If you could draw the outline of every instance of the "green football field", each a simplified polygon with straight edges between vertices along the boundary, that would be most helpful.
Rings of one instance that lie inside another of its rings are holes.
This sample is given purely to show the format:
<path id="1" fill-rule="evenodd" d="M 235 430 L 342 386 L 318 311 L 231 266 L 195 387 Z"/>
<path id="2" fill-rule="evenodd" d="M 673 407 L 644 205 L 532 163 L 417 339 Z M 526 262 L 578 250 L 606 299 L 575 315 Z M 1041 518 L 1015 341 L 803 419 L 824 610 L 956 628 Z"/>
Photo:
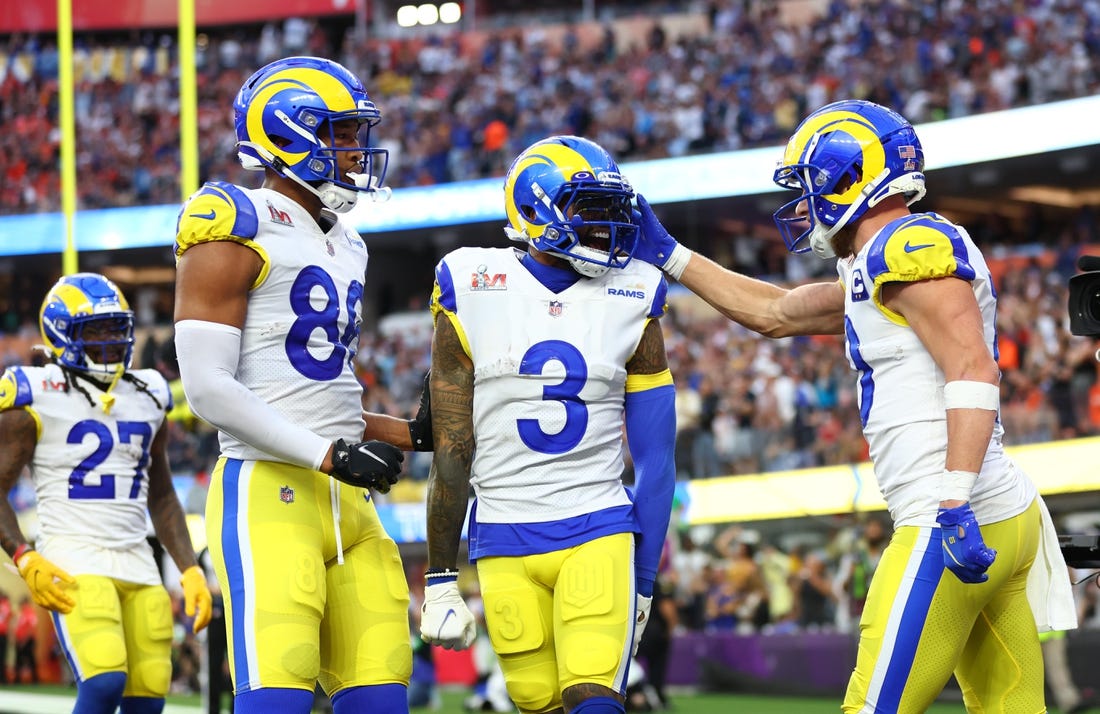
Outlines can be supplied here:
<path id="1" fill-rule="evenodd" d="M 672 696 L 673 714 L 840 714 L 840 698 L 805 698 L 701 693 L 693 694 L 673 692 Z M 46 714 L 71 712 L 75 694 L 74 688 L 54 685 L 30 686 L 6 686 L 0 687 L 0 714 Z M 443 690 L 442 706 L 435 710 L 426 708 L 412 709 L 414 713 L 465 714 L 461 703 L 467 692 L 459 690 Z M 203 711 L 198 695 L 181 696 L 170 695 L 164 714 L 198 714 Z M 941 702 L 929 709 L 927 714 L 966 714 L 961 703 Z M 1061 714 L 1059 709 L 1051 708 L 1048 714 Z"/>
<path id="2" fill-rule="evenodd" d="M 789 698 L 720 694 L 698 694 L 672 693 L 673 712 L 681 714 L 839 714 L 839 699 L 811 698 Z M 0 689 L 0 714 L 41 714 L 70 711 L 76 693 L 71 687 L 45 686 L 6 686 Z M 412 710 L 416 712 L 435 712 L 439 714 L 463 714 L 462 702 L 465 691 L 444 690 L 441 708 L 433 710 L 425 708 Z M 174 696 L 169 696 L 165 714 L 188 714 L 202 711 L 198 696 Z M 960 703 L 940 703 L 928 710 L 930 714 L 966 714 Z M 1051 714 L 1058 713 L 1053 708 Z"/>

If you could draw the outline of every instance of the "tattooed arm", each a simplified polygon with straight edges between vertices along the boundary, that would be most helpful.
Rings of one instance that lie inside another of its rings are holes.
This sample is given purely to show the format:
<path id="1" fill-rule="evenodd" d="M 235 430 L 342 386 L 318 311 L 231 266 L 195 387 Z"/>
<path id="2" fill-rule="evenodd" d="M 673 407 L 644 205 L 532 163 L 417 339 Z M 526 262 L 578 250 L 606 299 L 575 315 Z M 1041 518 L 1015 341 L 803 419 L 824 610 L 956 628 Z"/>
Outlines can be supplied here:
<path id="1" fill-rule="evenodd" d="M 150 450 L 151 460 L 148 470 L 148 508 L 156 535 L 177 566 L 181 573 L 197 564 L 184 513 L 172 483 L 167 453 L 167 425 L 162 425 L 155 436 Z"/>
<path id="2" fill-rule="evenodd" d="M 455 329 L 446 313 L 441 311 L 436 317 L 432 348 L 432 362 L 430 382 L 434 454 L 427 494 L 427 540 L 429 569 L 455 569 L 463 524 L 465 520 L 469 497 L 469 482 L 474 446 L 472 410 L 473 396 L 473 365 L 463 348 Z"/>
<path id="3" fill-rule="evenodd" d="M 13 409 L 0 413 L 0 545 L 9 556 L 14 556 L 16 549 L 27 541 L 19 526 L 17 518 L 8 496 L 23 470 L 30 463 L 37 441 L 37 426 L 33 416 L 24 409 Z"/>

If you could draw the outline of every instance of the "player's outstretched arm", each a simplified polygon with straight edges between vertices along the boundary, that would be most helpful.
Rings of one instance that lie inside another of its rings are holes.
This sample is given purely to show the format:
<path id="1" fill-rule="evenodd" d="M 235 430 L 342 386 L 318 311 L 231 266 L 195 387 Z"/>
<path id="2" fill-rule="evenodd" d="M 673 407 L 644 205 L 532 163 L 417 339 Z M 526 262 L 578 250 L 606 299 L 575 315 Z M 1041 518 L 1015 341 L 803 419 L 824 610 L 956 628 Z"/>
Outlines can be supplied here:
<path id="1" fill-rule="evenodd" d="M 433 451 L 432 425 L 430 395 L 430 371 L 425 375 L 417 413 L 413 419 L 405 419 L 385 414 L 370 412 L 363 412 L 365 424 L 363 440 L 380 440 L 406 451 L 419 451 L 426 452 Z"/>
<path id="2" fill-rule="evenodd" d="M 476 632 L 475 620 L 461 597 L 457 584 L 457 556 L 469 499 L 469 483 L 474 447 L 472 410 L 473 398 L 473 367 L 460 342 L 456 331 L 445 312 L 438 312 L 432 347 L 432 365 L 430 380 L 433 436 L 435 447 L 427 494 L 427 532 L 428 566 L 420 628 L 424 640 L 451 649 L 464 649 L 472 645 Z"/>
<path id="3" fill-rule="evenodd" d="M 643 196 L 639 195 L 637 217 L 640 228 L 639 245 L 634 256 L 659 267 L 728 318 L 763 335 L 774 338 L 803 334 L 842 334 L 843 328 L 844 291 L 838 282 L 812 283 L 788 290 L 779 286 L 726 269 L 708 258 L 679 244 L 662 225 Z"/>
<path id="4" fill-rule="evenodd" d="M 198 564 L 188 529 L 184 512 L 172 483 L 167 451 L 167 425 L 162 425 L 155 436 L 151 446 L 151 459 L 148 471 L 148 510 L 158 539 L 172 558 L 182 576 L 181 581 L 184 591 L 186 616 L 193 617 L 193 632 L 197 633 L 208 625 L 212 614 L 212 597 L 206 582 L 206 576 Z"/>

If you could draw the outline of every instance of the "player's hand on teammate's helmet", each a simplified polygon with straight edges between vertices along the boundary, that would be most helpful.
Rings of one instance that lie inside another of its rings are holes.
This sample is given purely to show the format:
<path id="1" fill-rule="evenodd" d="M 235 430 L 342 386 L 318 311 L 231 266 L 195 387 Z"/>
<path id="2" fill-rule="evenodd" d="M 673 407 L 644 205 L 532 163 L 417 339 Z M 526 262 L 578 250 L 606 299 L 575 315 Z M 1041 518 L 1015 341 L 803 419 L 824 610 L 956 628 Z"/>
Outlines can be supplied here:
<path id="1" fill-rule="evenodd" d="M 16 564 L 19 574 L 26 582 L 35 603 L 49 610 L 66 614 L 71 613 L 76 601 L 65 592 L 67 587 L 75 585 L 76 581 L 73 577 L 34 550 L 28 550 L 21 556 Z"/>
<path id="2" fill-rule="evenodd" d="M 380 441 L 368 441 L 349 444 L 342 438 L 334 443 L 332 457 L 333 468 L 330 474 L 339 480 L 354 486 L 373 489 L 381 493 L 387 493 L 392 485 L 398 481 L 404 456 L 401 450 L 387 443 Z"/>
<path id="3" fill-rule="evenodd" d="M 418 410 L 414 419 L 409 422 L 409 432 L 414 451 L 428 452 L 434 450 L 434 445 L 432 429 L 430 385 L 430 369 L 424 378 Z"/>
<path id="4" fill-rule="evenodd" d="M 180 582 L 183 589 L 186 616 L 194 618 L 193 625 L 193 632 L 197 633 L 208 625 L 212 615 L 212 596 L 208 587 L 205 574 L 197 564 L 186 569 L 181 575 Z"/>
<path id="5" fill-rule="evenodd" d="M 636 657 L 641 640 L 647 624 L 649 622 L 653 598 L 650 596 L 644 596 L 640 594 L 636 596 L 636 613 L 632 655 Z"/>
<path id="6" fill-rule="evenodd" d="M 637 209 L 633 211 L 634 222 L 639 226 L 639 234 L 634 257 L 663 269 L 667 269 L 674 253 L 680 244 L 672 237 L 655 215 L 647 200 L 640 194 L 636 194 Z"/>
<path id="7" fill-rule="evenodd" d="M 476 635 L 476 625 L 474 617 L 463 600 L 455 581 L 426 585 L 420 625 L 421 636 L 424 641 L 451 650 L 465 650 L 472 644 Z"/>
<path id="8" fill-rule="evenodd" d="M 941 525 L 942 547 L 945 566 L 949 569 L 964 583 L 981 583 L 988 580 L 987 570 L 994 563 L 996 551 L 986 546 L 974 514 L 968 502 L 953 508 L 940 509 L 936 521 Z"/>

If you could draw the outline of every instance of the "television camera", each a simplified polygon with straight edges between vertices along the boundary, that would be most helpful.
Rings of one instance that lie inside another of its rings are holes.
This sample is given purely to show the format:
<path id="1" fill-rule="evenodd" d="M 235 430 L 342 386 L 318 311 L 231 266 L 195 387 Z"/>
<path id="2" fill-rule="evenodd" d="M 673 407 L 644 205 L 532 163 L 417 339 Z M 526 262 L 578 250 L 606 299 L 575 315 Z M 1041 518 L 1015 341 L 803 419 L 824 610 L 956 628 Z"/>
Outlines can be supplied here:
<path id="1" fill-rule="evenodd" d="M 1077 263 L 1078 269 L 1084 271 L 1070 278 L 1068 307 L 1071 333 L 1078 336 L 1100 337 L 1100 256 L 1080 256 Z"/>

